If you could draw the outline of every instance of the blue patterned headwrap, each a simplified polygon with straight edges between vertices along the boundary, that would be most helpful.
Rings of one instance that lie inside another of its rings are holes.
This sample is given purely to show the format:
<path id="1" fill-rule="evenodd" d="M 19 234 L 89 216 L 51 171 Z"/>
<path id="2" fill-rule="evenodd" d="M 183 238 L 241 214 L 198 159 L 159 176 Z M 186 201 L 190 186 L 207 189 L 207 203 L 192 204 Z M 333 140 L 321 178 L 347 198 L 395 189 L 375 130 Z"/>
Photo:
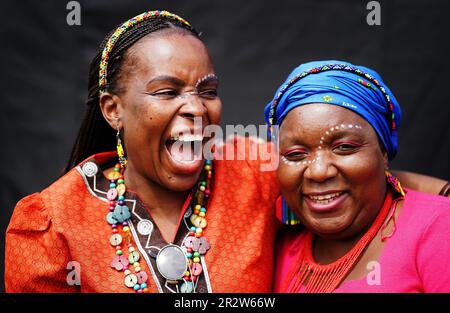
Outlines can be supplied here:
<path id="1" fill-rule="evenodd" d="M 398 144 L 397 131 L 401 121 L 401 109 L 395 97 L 376 72 L 368 68 L 341 61 L 328 60 L 305 63 L 295 69 L 277 91 L 274 98 L 265 108 L 265 119 L 269 126 L 276 125 L 281 125 L 282 121 L 291 110 L 301 105 L 315 103 L 325 103 L 346 108 L 358 114 L 368 121 L 376 132 L 388 154 L 390 161 L 396 156 Z"/>

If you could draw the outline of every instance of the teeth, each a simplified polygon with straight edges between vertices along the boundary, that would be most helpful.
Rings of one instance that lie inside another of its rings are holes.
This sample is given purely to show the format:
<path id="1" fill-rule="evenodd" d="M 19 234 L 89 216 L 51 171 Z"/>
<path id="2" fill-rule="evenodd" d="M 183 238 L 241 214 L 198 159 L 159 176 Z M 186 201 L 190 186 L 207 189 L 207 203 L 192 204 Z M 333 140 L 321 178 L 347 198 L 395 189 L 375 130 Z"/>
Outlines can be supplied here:
<path id="1" fill-rule="evenodd" d="M 318 201 L 327 203 L 332 201 L 332 200 L 342 194 L 340 193 L 342 192 L 338 192 L 336 193 L 320 195 L 309 195 L 309 198 L 315 201 Z"/>
<path id="2" fill-rule="evenodd" d="M 172 137 L 169 139 L 176 141 L 188 142 L 197 141 L 201 141 L 203 140 L 203 136 L 201 135 L 184 135 L 180 137 Z"/>

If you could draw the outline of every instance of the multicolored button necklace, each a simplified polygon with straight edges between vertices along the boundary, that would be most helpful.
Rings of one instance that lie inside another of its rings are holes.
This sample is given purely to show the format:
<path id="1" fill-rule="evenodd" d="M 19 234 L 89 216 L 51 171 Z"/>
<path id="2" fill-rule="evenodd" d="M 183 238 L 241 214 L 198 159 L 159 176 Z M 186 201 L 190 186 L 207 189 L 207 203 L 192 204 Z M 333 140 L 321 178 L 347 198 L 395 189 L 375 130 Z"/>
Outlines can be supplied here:
<path id="1" fill-rule="evenodd" d="M 202 176 L 197 185 L 197 189 L 193 195 L 194 210 L 190 217 L 191 227 L 181 246 L 169 244 L 160 249 L 155 257 L 158 270 L 166 280 L 166 284 L 178 284 L 179 280 L 183 281 L 179 291 L 183 293 L 195 292 L 198 278 L 203 272 L 201 257 L 209 250 L 210 246 L 203 234 L 203 230 L 207 226 L 206 213 L 206 204 L 211 193 L 212 163 L 206 159 Z M 112 233 L 109 243 L 117 250 L 110 266 L 124 273 L 124 284 L 138 293 L 148 293 L 147 281 L 149 276 L 140 266 L 139 262 L 141 256 L 133 241 L 129 225 L 131 216 L 130 209 L 125 204 L 124 195 L 126 191 L 124 176 L 126 162 L 120 157 L 120 163 L 116 164 L 112 172 L 108 174 L 110 184 L 107 196 L 109 203 L 109 211 L 106 217 L 107 222 L 111 225 Z M 172 288 L 167 288 L 173 292 Z"/>

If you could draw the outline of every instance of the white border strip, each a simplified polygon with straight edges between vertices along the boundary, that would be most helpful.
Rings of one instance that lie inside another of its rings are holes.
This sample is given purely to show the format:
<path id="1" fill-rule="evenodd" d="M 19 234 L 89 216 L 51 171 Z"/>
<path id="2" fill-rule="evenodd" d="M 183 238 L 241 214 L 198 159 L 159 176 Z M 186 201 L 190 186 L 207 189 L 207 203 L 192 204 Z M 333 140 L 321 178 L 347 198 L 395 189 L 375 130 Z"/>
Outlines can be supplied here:
<path id="1" fill-rule="evenodd" d="M 145 250 L 143 250 L 135 229 L 133 223 L 130 221 L 129 225 L 132 232 L 133 237 L 139 250 L 143 256 L 147 264 L 150 269 L 153 279 L 160 293 L 164 293 L 163 292 L 158 279 L 155 273 L 152 265 Z M 84 173 L 80 167 L 81 166 L 77 166 L 76 169 L 81 175 L 89 192 L 95 197 L 105 202 L 109 202 L 107 199 L 99 196 L 93 191 L 88 182 L 86 178 Z M 132 213 L 136 215 L 140 219 L 141 219 L 134 211 L 136 204 L 136 200 L 126 200 L 124 201 L 132 202 L 133 206 Z M 92 176 L 94 177 L 94 187 L 95 191 L 104 194 L 108 194 L 102 191 L 101 191 L 96 188 L 96 176 Z"/>

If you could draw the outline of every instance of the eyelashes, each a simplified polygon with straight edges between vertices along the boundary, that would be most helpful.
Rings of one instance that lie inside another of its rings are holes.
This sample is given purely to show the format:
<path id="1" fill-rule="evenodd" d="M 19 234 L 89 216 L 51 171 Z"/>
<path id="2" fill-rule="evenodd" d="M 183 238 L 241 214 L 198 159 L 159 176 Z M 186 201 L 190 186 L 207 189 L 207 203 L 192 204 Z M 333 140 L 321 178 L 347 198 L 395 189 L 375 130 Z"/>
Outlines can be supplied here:
<path id="1" fill-rule="evenodd" d="M 208 100 L 213 100 L 217 98 L 218 97 L 218 93 L 217 89 L 213 88 L 209 88 L 198 92 L 181 92 L 175 89 L 164 89 L 154 92 L 150 93 L 146 93 L 149 95 L 161 100 L 170 100 L 174 99 L 178 97 L 182 97 L 187 93 L 191 94 L 196 95 L 201 98 Z"/>
<path id="2" fill-rule="evenodd" d="M 330 147 L 331 151 L 338 153 L 350 153 L 358 150 L 362 145 L 362 144 L 351 141 L 338 141 L 340 142 L 333 143 Z M 289 161 L 297 161 L 302 160 L 308 157 L 309 153 L 304 149 L 292 149 L 282 153 L 281 157 Z M 322 151 L 323 151 L 323 147 L 319 145 L 317 155 L 319 158 Z"/>
<path id="3" fill-rule="evenodd" d="M 336 152 L 352 152 L 356 150 L 362 146 L 361 144 L 351 141 L 339 141 L 341 142 L 334 143 L 331 147 L 332 150 Z"/>
<path id="4" fill-rule="evenodd" d="M 324 150 L 324 148 L 330 136 L 332 136 L 335 132 L 344 130 L 361 131 L 362 126 L 355 124 L 338 124 L 328 129 L 321 135 L 317 152 L 314 159 L 307 159 L 310 155 L 309 151 L 305 148 L 298 146 L 292 148 L 281 154 L 280 160 L 289 165 L 304 165 L 313 163 L 321 158 L 321 154 Z M 330 149 L 334 154 L 343 156 L 355 153 L 363 146 L 363 144 L 349 139 L 336 139 L 329 144 Z"/>
<path id="5" fill-rule="evenodd" d="M 305 149 L 297 148 L 295 149 L 291 149 L 285 152 L 283 155 L 284 156 L 288 158 L 303 158 L 307 156 L 307 152 Z"/>
<path id="6" fill-rule="evenodd" d="M 304 157 L 303 161 L 301 160 L 294 161 L 290 160 L 283 155 L 281 155 L 280 160 L 284 163 L 290 166 L 294 166 L 305 165 L 313 163 L 317 160 L 320 159 L 320 156 L 317 157 L 312 160 L 306 160 Z"/>

